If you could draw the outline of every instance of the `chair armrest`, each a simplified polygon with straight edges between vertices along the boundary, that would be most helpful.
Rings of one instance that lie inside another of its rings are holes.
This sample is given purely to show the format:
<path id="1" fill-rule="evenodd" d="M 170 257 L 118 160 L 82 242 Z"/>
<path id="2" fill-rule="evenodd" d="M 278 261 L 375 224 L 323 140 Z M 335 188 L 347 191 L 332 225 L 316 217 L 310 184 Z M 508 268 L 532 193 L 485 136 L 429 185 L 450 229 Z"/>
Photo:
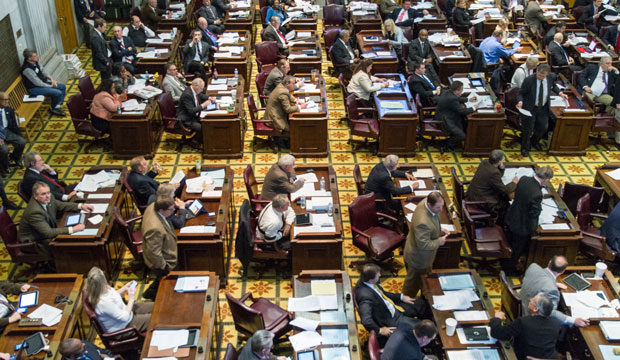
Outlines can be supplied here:
<path id="1" fill-rule="evenodd" d="M 266 330 L 270 330 L 277 326 L 283 321 L 287 318 L 291 316 L 290 315 L 287 311 L 280 316 L 274 320 L 271 327 L 265 327 Z"/>
<path id="2" fill-rule="evenodd" d="M 376 215 L 390 220 L 394 222 L 398 222 L 398 219 L 392 216 L 382 212 L 377 212 Z"/>
<path id="3" fill-rule="evenodd" d="M 250 199 L 250 202 L 253 204 L 260 204 L 267 205 L 272 201 L 268 200 L 254 199 Z"/>
<path id="4" fill-rule="evenodd" d="M 590 214 L 591 217 L 595 217 L 601 219 L 606 219 L 604 220 L 608 219 L 608 215 L 605 214 L 591 213 Z"/>
<path id="5" fill-rule="evenodd" d="M 242 296 L 239 300 L 240 302 L 244 302 L 248 300 L 249 298 L 253 303 L 254 301 L 254 300 L 251 292 L 248 292 Z"/>
<path id="6" fill-rule="evenodd" d="M 129 224 L 137 221 L 142 219 L 143 216 L 141 215 L 139 216 L 137 216 L 137 217 L 126 220 L 125 222 Z"/>
<path id="7" fill-rule="evenodd" d="M 103 338 L 115 340 L 122 335 L 128 335 L 139 336 L 139 334 L 136 328 L 134 327 L 126 327 L 128 328 L 121 329 L 117 331 L 113 332 L 109 332 L 99 335 Z"/>
<path id="8" fill-rule="evenodd" d="M 582 234 L 587 236 L 590 237 L 600 240 L 605 244 L 606 237 L 596 234 L 582 231 Z"/>
<path id="9" fill-rule="evenodd" d="M 353 235 L 358 235 L 363 237 L 366 238 L 366 245 L 371 253 L 376 257 L 378 253 L 374 247 L 373 247 L 370 236 L 357 228 L 353 226 L 351 228 Z"/>
<path id="10" fill-rule="evenodd" d="M 475 239 L 475 242 L 480 243 L 488 243 L 501 242 L 501 239 Z"/>
<path id="11" fill-rule="evenodd" d="M 38 248 L 35 243 L 28 242 L 26 243 L 7 244 L 6 247 L 8 248 L 12 248 L 25 249 L 29 247 Z"/>

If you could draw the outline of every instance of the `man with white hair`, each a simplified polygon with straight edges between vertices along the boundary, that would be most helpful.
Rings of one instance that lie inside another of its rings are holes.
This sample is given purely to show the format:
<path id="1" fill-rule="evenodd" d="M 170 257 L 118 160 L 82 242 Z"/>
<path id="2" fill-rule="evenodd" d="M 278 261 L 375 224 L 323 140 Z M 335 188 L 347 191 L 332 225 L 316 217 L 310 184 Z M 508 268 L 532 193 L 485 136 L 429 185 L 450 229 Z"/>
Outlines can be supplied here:
<path id="1" fill-rule="evenodd" d="M 520 87 L 526 77 L 533 75 L 539 63 L 538 57 L 528 57 L 525 63 L 519 66 L 514 72 L 511 81 L 510 87 Z"/>
<path id="2" fill-rule="evenodd" d="M 285 36 L 281 33 L 280 29 L 281 29 L 280 25 L 281 19 L 277 16 L 272 16 L 269 23 L 262 36 L 263 41 L 274 41 L 277 43 L 279 50 L 281 54 L 287 56 L 289 52 L 288 48 L 289 46 L 286 41 Z"/>
<path id="3" fill-rule="evenodd" d="M 295 157 L 289 154 L 285 154 L 279 159 L 277 163 L 272 166 L 265 177 L 262 188 L 261 199 L 266 200 L 271 200 L 278 194 L 289 194 L 300 189 L 303 185 L 304 181 L 295 177 L 294 166 L 295 168 Z"/>
<path id="4" fill-rule="evenodd" d="M 290 249 L 290 232 L 292 223 L 295 221 L 295 212 L 291 207 L 287 194 L 277 194 L 272 200 L 261 212 L 258 218 L 256 232 L 257 237 L 264 240 L 266 246 L 273 246 L 274 242 L 280 248 L 286 250 Z"/>
<path id="5" fill-rule="evenodd" d="M 131 38 L 123 35 L 121 26 L 114 26 L 113 30 L 114 38 L 110 41 L 109 45 L 112 52 L 112 60 L 115 62 L 121 62 L 124 66 L 132 75 L 135 74 L 135 64 L 137 61 L 137 53 L 136 48 Z"/>
<path id="6" fill-rule="evenodd" d="M 184 126 L 197 132 L 193 139 L 202 143 L 202 125 L 200 121 L 200 115 L 201 111 L 206 110 L 208 105 L 215 103 L 215 97 L 209 97 L 205 94 L 203 92 L 205 84 L 203 79 L 199 78 L 195 78 L 192 82 L 191 86 L 187 87 L 179 99 L 179 104 L 177 110 L 177 118 L 183 122 Z"/>
<path id="7" fill-rule="evenodd" d="M 388 207 L 394 210 L 401 210 L 400 201 L 392 199 L 392 196 L 398 196 L 411 193 L 419 186 L 416 182 L 415 184 L 402 187 L 396 187 L 391 177 L 406 178 L 409 180 L 416 180 L 410 171 L 397 170 L 398 166 L 399 156 L 391 154 L 386 156 L 385 159 L 374 167 L 369 175 L 365 184 L 365 193 L 374 192 L 376 199 L 385 199 Z"/>
<path id="8" fill-rule="evenodd" d="M 132 16 L 131 22 L 128 26 L 123 29 L 123 36 L 128 36 L 133 42 L 137 47 L 142 47 L 146 46 L 146 42 L 147 38 L 152 38 L 156 36 L 156 35 L 153 31 L 143 24 L 138 16 Z"/>
<path id="9" fill-rule="evenodd" d="M 203 41 L 209 45 L 209 50 L 215 52 L 219 51 L 218 50 L 217 38 L 222 35 L 217 35 L 210 31 L 208 27 L 208 23 L 206 19 L 200 16 L 197 21 L 197 30 L 200 30 L 202 33 L 202 37 Z"/>
<path id="10" fill-rule="evenodd" d="M 267 359 L 286 360 L 286 357 L 273 355 L 271 351 L 273 346 L 273 342 L 274 334 L 267 330 L 258 330 L 253 335 L 246 343 L 239 355 L 238 360 L 256 360 Z"/>
<path id="11" fill-rule="evenodd" d="M 557 32 L 553 37 L 553 41 L 550 42 L 548 46 L 549 52 L 550 52 L 555 66 L 568 66 L 571 72 L 581 71 L 582 67 L 576 64 L 573 58 L 569 56 L 564 48 L 563 44 L 564 40 L 564 36 L 562 32 Z"/>

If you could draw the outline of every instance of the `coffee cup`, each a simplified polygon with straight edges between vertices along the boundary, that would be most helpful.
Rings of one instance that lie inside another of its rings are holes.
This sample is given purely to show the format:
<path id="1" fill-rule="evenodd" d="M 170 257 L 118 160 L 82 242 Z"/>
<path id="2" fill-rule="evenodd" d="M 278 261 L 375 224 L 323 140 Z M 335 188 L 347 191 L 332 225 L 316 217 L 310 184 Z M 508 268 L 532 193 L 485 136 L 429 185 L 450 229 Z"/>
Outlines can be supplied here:
<path id="1" fill-rule="evenodd" d="M 457 325 L 457 320 L 453 318 L 448 318 L 445 320 L 446 328 L 446 332 L 448 336 L 453 336 L 455 332 Z"/>

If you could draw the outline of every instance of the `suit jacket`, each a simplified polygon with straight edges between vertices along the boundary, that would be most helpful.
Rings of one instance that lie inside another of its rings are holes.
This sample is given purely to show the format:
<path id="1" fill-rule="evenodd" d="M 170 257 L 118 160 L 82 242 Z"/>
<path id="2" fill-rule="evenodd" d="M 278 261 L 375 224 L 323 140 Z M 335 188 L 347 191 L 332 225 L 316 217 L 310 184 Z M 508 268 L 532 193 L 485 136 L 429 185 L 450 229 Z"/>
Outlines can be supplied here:
<path id="1" fill-rule="evenodd" d="M 272 200 L 275 195 L 280 194 L 289 194 L 300 189 L 304 185 L 299 181 L 295 181 L 292 185 L 288 179 L 294 177 L 294 174 L 290 174 L 283 170 L 278 164 L 273 164 L 264 179 L 261 195 L 261 199 L 268 200 Z"/>
<path id="2" fill-rule="evenodd" d="M 553 59 L 554 64 L 557 66 L 569 66 L 568 54 L 565 50 L 562 45 L 552 40 L 548 45 L 549 50 Z"/>
<path id="3" fill-rule="evenodd" d="M 523 102 L 523 108 L 531 112 L 534 108 L 537 100 L 536 95 L 536 88 L 538 85 L 538 81 L 535 73 L 524 79 L 522 83 L 519 91 L 517 95 L 517 100 Z M 547 77 L 547 99 L 545 105 L 547 109 L 550 107 L 550 100 L 551 92 L 554 91 L 559 94 L 560 90 L 555 83 L 556 77 L 555 73 L 549 73 Z"/>
<path id="4" fill-rule="evenodd" d="M 404 187 L 396 187 L 391 177 L 405 177 L 405 172 L 401 170 L 395 170 L 390 173 L 382 162 L 373 167 L 369 175 L 365 184 L 365 192 L 367 193 L 374 192 L 377 199 L 386 199 L 389 203 L 393 196 L 397 196 L 410 193 L 412 188 L 408 186 Z"/>
<path id="5" fill-rule="evenodd" d="M 411 329 L 405 324 L 400 324 L 394 332 L 390 336 L 381 353 L 381 360 L 421 360 L 425 359 L 425 355 Z"/>
<path id="6" fill-rule="evenodd" d="M 202 41 L 208 44 L 210 50 L 213 50 L 214 47 L 218 47 L 219 45 L 211 39 L 211 38 L 207 33 L 206 31 L 208 31 L 208 27 L 204 28 L 206 29 L 202 29 L 199 27 L 197 27 L 196 30 L 200 30 L 202 33 Z M 218 36 L 216 34 L 212 33 L 210 33 L 216 36 Z"/>
<path id="7" fill-rule="evenodd" d="M 495 213 L 501 207 L 508 208 L 508 198 L 509 194 L 515 191 L 516 184 L 512 182 L 505 186 L 501 179 L 503 171 L 491 164 L 488 159 L 484 159 L 481 163 L 475 173 L 468 187 L 466 195 L 466 199 L 472 201 L 485 201 L 489 203 L 486 208 Z"/>
<path id="8" fill-rule="evenodd" d="M 21 136 L 21 130 L 19 127 L 17 119 L 14 109 L 8 106 L 4 108 L 3 108 L 6 114 L 7 121 L 7 125 L 6 129 L 7 129 L 16 134 L 20 136 Z M 0 119 L 0 129 L 2 129 L 1 118 Z M 4 132 L 4 130 L 0 130 L 2 132 Z"/>
<path id="9" fill-rule="evenodd" d="M 380 12 L 384 17 L 388 17 L 394 10 L 400 7 L 399 3 L 397 1 L 391 0 L 380 0 L 379 3 L 379 8 Z"/>
<path id="10" fill-rule="evenodd" d="M 472 24 L 471 23 L 472 18 L 473 18 L 469 13 L 467 9 L 466 9 L 458 7 L 454 8 L 452 20 L 455 25 L 465 26 L 469 28 Z"/>
<path id="11" fill-rule="evenodd" d="M 163 19 L 161 15 L 165 13 L 165 11 L 158 8 L 152 9 L 147 3 L 141 10 L 141 19 L 144 25 L 148 27 L 154 31 L 157 30 L 159 22 Z"/>
<path id="12" fill-rule="evenodd" d="M 171 269 L 176 266 L 178 254 L 177 247 L 177 237 L 173 229 L 172 224 L 163 218 L 159 213 L 154 210 L 154 203 L 147 207 L 143 215 L 141 231 L 143 240 L 143 255 L 145 263 L 149 269 L 162 269 L 166 263 Z M 167 222 L 167 227 L 164 222 Z"/>
<path id="13" fill-rule="evenodd" d="M 439 218 L 434 218 L 427 208 L 427 198 L 419 203 L 414 212 L 412 218 L 404 249 L 404 260 L 408 267 L 420 270 L 431 269 L 433 263 L 438 249 L 440 245 L 439 240 L 441 236 L 441 230 Z"/>
<path id="14" fill-rule="evenodd" d="M 433 81 L 430 76 L 425 76 L 432 84 L 433 82 L 434 87 L 429 84 L 425 79 L 415 73 L 411 77 L 409 84 L 410 90 L 414 98 L 416 94 L 420 95 L 422 101 L 427 104 L 431 104 L 435 103 L 435 98 L 436 96 L 434 92 L 435 90 L 440 84 Z"/>
<path id="15" fill-rule="evenodd" d="M 350 54 L 356 55 L 350 45 L 345 45 L 340 39 L 336 39 L 331 48 L 332 55 L 331 57 L 333 64 L 345 64 L 349 65 L 353 59 Z"/>
<path id="16" fill-rule="evenodd" d="M 500 340 L 509 340 L 514 337 L 514 348 L 518 360 L 525 360 L 528 355 L 535 358 L 554 359 L 558 359 L 558 353 L 556 349 L 556 345 L 562 325 L 556 319 L 538 315 L 534 316 L 523 316 L 515 319 L 512 323 L 502 326 L 502 319 L 494 318 L 490 320 L 491 336 Z"/>
<path id="17" fill-rule="evenodd" d="M 176 79 L 172 76 L 166 75 L 163 80 L 162 87 L 163 85 L 164 90 L 170 93 L 174 101 L 177 102 L 179 101 L 182 94 L 188 86 L 182 83 L 185 82 L 180 79 Z"/>
<path id="18" fill-rule="evenodd" d="M 115 37 L 109 42 L 110 49 L 112 53 L 112 58 L 114 62 L 122 62 L 122 57 L 133 56 L 135 62 L 137 52 L 136 47 L 133 42 L 131 38 L 123 36 L 123 42 L 125 49 L 121 48 L 119 40 Z M 131 50 L 127 49 L 131 48 Z"/>
<path id="19" fill-rule="evenodd" d="M 288 49 L 284 47 L 284 45 L 281 41 L 281 40 L 273 26 L 270 25 L 266 26 L 266 27 L 262 37 L 263 41 L 274 41 L 277 43 L 279 51 L 283 54 L 287 54 L 288 53 Z"/>
<path id="20" fill-rule="evenodd" d="M 543 40 L 545 46 L 552 42 L 553 40 L 553 38 L 557 31 L 556 28 L 556 26 L 552 26 L 547 32 L 544 37 Z M 563 33 L 564 37 L 565 42 L 567 38 L 566 33 Z"/>
<path id="21" fill-rule="evenodd" d="M 579 20 L 579 22 L 585 25 L 589 29 L 597 34 L 599 29 L 604 26 L 608 26 L 610 25 L 604 18 L 604 16 L 609 15 L 614 15 L 618 14 L 614 11 L 606 10 L 602 4 L 598 9 L 599 14 L 600 13 L 605 10 L 607 11 L 603 14 L 596 20 L 596 25 L 594 22 L 595 9 L 593 4 L 590 4 L 585 7 Z"/>
<path id="22" fill-rule="evenodd" d="M 188 124 L 196 121 L 199 122 L 200 120 L 200 113 L 203 109 L 201 104 L 209 98 L 203 93 L 197 94 L 199 103 L 200 104 L 196 105 L 195 98 L 191 86 L 187 86 L 180 98 L 179 103 L 177 109 L 177 118 L 181 120 L 184 124 Z"/>
<path id="23" fill-rule="evenodd" d="M 411 40 L 409 47 L 408 62 L 408 68 L 413 71 L 413 64 L 416 62 L 424 62 L 426 59 L 431 57 L 431 51 L 430 44 L 428 41 L 424 42 L 424 46 L 423 50 L 419 38 L 415 39 Z"/>
<path id="24" fill-rule="evenodd" d="M 148 204 L 149 197 L 156 194 L 158 188 L 160 184 L 154 178 L 159 174 L 152 170 L 144 174 L 132 170 L 129 171 L 127 181 L 133 190 L 135 194 L 140 206 L 144 206 Z"/>
<path id="25" fill-rule="evenodd" d="M 509 209 L 506 218 L 509 229 L 513 233 L 526 236 L 535 233 L 538 225 L 538 219 L 542 209 L 541 205 L 542 199 L 542 193 L 540 184 L 535 177 L 529 177 L 525 176 L 520 178 L 517 184 L 515 192 L 514 200 Z"/>
<path id="26" fill-rule="evenodd" d="M 534 33 L 543 33 L 544 28 L 544 24 L 546 24 L 546 19 L 542 10 L 540 6 L 537 1 L 533 0 L 529 1 L 527 7 L 525 11 L 525 23 L 529 25 L 531 29 Z"/>
<path id="27" fill-rule="evenodd" d="M 449 129 L 455 127 L 462 128 L 465 121 L 465 115 L 475 112 L 475 108 L 467 108 L 462 105 L 467 99 L 459 96 L 458 96 L 449 90 L 443 92 L 436 98 L 437 104 L 437 108 L 435 116 L 436 119 L 444 121 L 446 125 Z"/>
<path id="28" fill-rule="evenodd" d="M 183 49 L 184 57 L 184 71 L 188 73 L 190 65 L 194 59 L 198 48 L 197 44 L 190 46 L 192 39 L 188 39 Z M 209 45 L 203 41 L 201 41 L 201 47 L 200 58 L 202 62 L 207 63 L 209 59 Z"/>
<path id="29" fill-rule="evenodd" d="M 18 238 L 20 243 L 36 243 L 45 247 L 57 235 L 70 233 L 68 227 L 63 226 L 59 226 L 57 219 L 59 215 L 67 211 L 77 211 L 79 203 L 58 201 L 54 197 L 50 197 L 50 202 L 47 206 L 48 208 L 47 212 L 38 201 L 31 197 L 25 210 L 19 228 Z"/>
<path id="30" fill-rule="evenodd" d="M 89 4 L 91 12 L 92 11 L 94 11 L 94 5 L 92 0 L 74 0 L 74 8 L 76 13 L 76 17 L 79 23 L 83 24 L 84 23 L 83 19 L 84 17 L 89 18 L 91 18 L 86 3 L 87 1 Z"/>
<path id="31" fill-rule="evenodd" d="M 444 13 L 447 19 L 451 20 L 452 19 L 453 11 L 456 5 L 456 1 L 454 0 L 447 0 L 446 2 L 445 9 Z"/>
<path id="32" fill-rule="evenodd" d="M 592 5 L 593 1 L 591 0 L 576 0 L 573 5 L 573 9 L 578 8 L 576 7 L 583 6 Z"/>
<path id="33" fill-rule="evenodd" d="M 605 43 L 614 47 L 615 48 L 617 40 L 618 34 L 618 29 L 616 25 L 609 27 L 605 33 L 605 34 L 602 39 Z"/>
<path id="34" fill-rule="evenodd" d="M 600 229 L 600 234 L 606 238 L 606 242 L 609 247 L 615 251 L 620 252 L 620 203 L 616 205 Z"/>
<path id="35" fill-rule="evenodd" d="M 581 93 L 583 93 L 583 87 L 587 86 L 590 87 L 592 86 L 598 74 L 600 67 L 598 64 L 590 64 L 580 73 L 579 78 L 577 90 Z M 613 97 L 614 92 L 615 84 L 618 74 L 612 71 L 608 72 L 608 88 L 609 92 Z"/>
<path id="36" fill-rule="evenodd" d="M 530 299 L 534 297 L 540 292 L 545 293 L 553 303 L 553 309 L 551 316 L 562 323 L 567 324 L 569 319 L 567 315 L 557 310 L 557 308 L 560 298 L 560 292 L 556 284 L 556 279 L 552 273 L 547 269 L 543 269 L 537 263 L 532 263 L 527 269 L 522 280 L 522 285 L 520 293 L 523 317 L 530 315 L 528 307 Z"/>
<path id="37" fill-rule="evenodd" d="M 422 10 L 416 10 L 411 7 L 407 10 L 408 15 L 408 19 L 404 21 L 398 22 L 398 18 L 402 8 L 398 7 L 398 8 L 394 9 L 390 15 L 389 18 L 393 19 L 396 24 L 397 25 L 403 27 L 409 27 L 413 25 L 414 24 L 414 20 L 416 17 L 420 17 L 424 16 Z"/>
<path id="38" fill-rule="evenodd" d="M 93 68 L 98 71 L 105 71 L 109 68 L 111 60 L 108 56 L 108 47 L 104 39 L 97 31 L 93 29 L 90 34 L 91 41 L 92 59 Z"/>
<path id="39" fill-rule="evenodd" d="M 22 182 L 22 186 L 25 194 L 29 199 L 32 195 L 32 189 L 34 184 L 39 181 L 47 184 L 50 188 L 51 195 L 60 201 L 65 193 L 64 191 L 51 181 L 44 177 L 40 174 L 30 169 L 26 169 L 24 173 L 24 177 Z M 62 181 L 58 179 L 58 175 L 56 174 L 53 175 L 45 171 L 45 175 L 54 180 L 58 184 L 64 187 L 66 192 L 66 184 Z"/>
<path id="40" fill-rule="evenodd" d="M 291 95 L 289 90 L 280 82 L 271 93 L 268 98 L 265 113 L 265 119 L 271 120 L 275 128 L 287 133 L 289 129 L 289 114 L 300 111 L 300 107 L 295 104 L 296 99 Z"/>
<path id="41" fill-rule="evenodd" d="M 218 17 L 223 19 L 224 17 L 225 19 L 226 11 L 232 7 L 229 5 L 227 0 L 212 0 L 211 5 L 213 7 L 216 9 Z"/>
<path id="42" fill-rule="evenodd" d="M 500 6 L 504 12 L 509 12 L 511 8 L 510 9 L 510 4 L 511 0 L 501 0 Z M 524 5 L 524 0 L 517 0 L 517 5 Z"/>
<path id="43" fill-rule="evenodd" d="M 216 21 L 217 20 L 221 18 L 218 15 L 217 9 L 213 6 L 207 6 L 203 5 L 199 10 L 199 15 L 207 20 L 208 25 L 214 25 Z"/>
<path id="44" fill-rule="evenodd" d="M 285 74 L 282 73 L 279 68 L 275 67 L 270 71 L 270 72 L 265 82 L 265 84 L 263 90 L 263 95 L 267 96 L 271 95 L 270 94 L 276 87 L 278 85 L 283 81 Z"/>

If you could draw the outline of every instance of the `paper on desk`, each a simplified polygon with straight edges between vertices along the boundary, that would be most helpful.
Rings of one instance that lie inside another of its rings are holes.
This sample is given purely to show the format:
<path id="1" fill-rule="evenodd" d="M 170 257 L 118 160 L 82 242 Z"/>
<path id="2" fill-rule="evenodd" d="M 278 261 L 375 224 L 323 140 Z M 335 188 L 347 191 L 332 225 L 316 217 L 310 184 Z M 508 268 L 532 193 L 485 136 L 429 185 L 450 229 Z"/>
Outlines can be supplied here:
<path id="1" fill-rule="evenodd" d="M 178 330 L 157 330 L 153 331 L 150 346 L 157 346 L 159 350 L 163 350 L 172 348 L 176 348 L 183 345 L 187 344 L 189 334 L 189 330 L 185 329 Z"/>
<path id="2" fill-rule="evenodd" d="M 174 175 L 170 181 L 170 183 L 180 183 L 185 177 L 185 173 L 181 170 Z"/>
<path id="3" fill-rule="evenodd" d="M 108 207 L 108 204 L 106 203 L 94 203 L 88 204 L 88 203 L 85 205 L 89 205 L 93 206 L 94 210 L 90 213 L 96 214 L 101 213 L 105 213 Z M 83 210 L 80 212 L 85 213 L 87 212 Z"/>
<path id="4" fill-rule="evenodd" d="M 321 360 L 350 360 L 350 353 L 348 347 L 323 347 L 320 349 L 321 353 Z"/>
<path id="5" fill-rule="evenodd" d="M 212 179 L 222 179 L 226 177 L 225 169 L 221 169 L 205 171 L 201 171 L 201 176 L 203 176 L 207 175 Z"/>
<path id="6" fill-rule="evenodd" d="M 334 221 L 333 216 L 329 216 L 328 214 L 324 213 L 320 214 L 318 213 L 314 213 L 310 215 L 312 225 L 317 226 L 324 228 L 334 228 Z"/>
<path id="7" fill-rule="evenodd" d="M 416 204 L 412 203 L 408 203 L 404 206 L 407 210 L 408 209 L 412 211 L 416 211 L 415 210 L 417 206 Z"/>
<path id="8" fill-rule="evenodd" d="M 304 180 L 305 183 L 314 183 L 318 182 L 318 179 L 315 173 L 311 172 L 312 173 L 306 173 L 297 175 L 297 179 L 299 180 L 300 179 Z"/>
<path id="9" fill-rule="evenodd" d="M 293 237 L 297 237 L 297 235 L 305 233 L 334 233 L 336 230 L 334 226 L 328 226 L 328 227 L 316 225 L 311 225 L 313 226 L 295 226 L 293 232 Z"/>
<path id="10" fill-rule="evenodd" d="M 88 218 L 88 221 L 92 223 L 93 225 L 97 225 L 98 224 L 102 221 L 103 217 L 100 215 L 96 215 Z"/>
<path id="11" fill-rule="evenodd" d="M 620 318 L 620 316 L 616 310 L 612 308 L 607 307 L 595 308 L 588 307 L 588 306 L 579 305 L 571 307 L 571 316 L 575 318 L 581 318 L 585 319 L 596 318 Z"/>
<path id="12" fill-rule="evenodd" d="M 321 305 L 318 297 L 313 295 L 308 296 L 299 298 L 295 298 L 289 297 L 288 302 L 288 312 L 306 312 L 317 311 L 321 310 Z"/>
<path id="13" fill-rule="evenodd" d="M 311 295 L 337 295 L 337 289 L 335 280 L 331 279 L 325 280 L 311 280 Z"/>
<path id="14" fill-rule="evenodd" d="M 452 224 L 441 224 L 441 228 L 449 231 L 452 232 L 456 231 L 456 229 L 454 225 Z"/>
<path id="15" fill-rule="evenodd" d="M 314 183 L 304 183 L 302 187 L 298 190 L 292 193 L 291 194 L 291 200 L 294 201 L 299 198 L 303 196 L 308 197 L 313 195 L 315 191 L 315 188 Z"/>
<path id="16" fill-rule="evenodd" d="M 491 331 L 489 326 L 477 326 L 480 327 L 486 328 L 487 332 L 489 335 L 489 339 L 487 340 L 475 340 L 469 341 L 466 336 L 464 332 L 463 328 L 457 328 L 456 332 L 460 343 L 463 344 L 493 344 L 497 342 L 497 339 L 494 338 L 490 336 Z"/>
<path id="17" fill-rule="evenodd" d="M 290 322 L 290 324 L 299 328 L 303 330 L 310 331 L 315 331 L 320 323 L 320 321 L 307 319 L 303 317 L 296 316 L 295 319 Z"/>
<path id="18" fill-rule="evenodd" d="M 220 85 L 216 85 L 210 84 L 207 89 L 208 91 L 212 91 L 227 90 L 227 85 L 225 84 Z"/>
<path id="19" fill-rule="evenodd" d="M 482 18 L 478 18 L 478 19 L 471 20 L 471 24 L 475 25 L 476 24 L 484 22 L 485 18 L 483 16 Z"/>
<path id="20" fill-rule="evenodd" d="M 477 298 L 473 290 L 469 289 L 470 290 L 448 291 L 444 291 L 444 295 L 433 295 L 433 307 L 438 310 L 442 311 L 457 310 L 466 310 L 472 307 L 472 302 L 480 299 L 472 300 L 475 296 Z"/>
<path id="21" fill-rule="evenodd" d="M 420 196 L 424 197 L 427 196 L 433 192 L 437 192 L 439 190 L 415 190 L 414 192 L 415 196 Z"/>
<path id="22" fill-rule="evenodd" d="M 551 96 L 551 101 L 550 106 L 553 107 L 568 107 L 569 105 L 568 100 L 563 99 L 561 96 Z"/>
<path id="23" fill-rule="evenodd" d="M 209 276 L 182 276 L 177 279 L 174 289 L 177 292 L 197 292 L 206 291 L 208 288 L 209 280 Z"/>
<path id="24" fill-rule="evenodd" d="M 487 311 L 483 310 L 470 310 L 468 311 L 454 311 L 453 313 L 456 320 L 461 322 L 466 321 L 480 321 L 489 320 L 489 316 Z"/>
<path id="25" fill-rule="evenodd" d="M 535 172 L 533 168 L 529 167 L 513 167 L 511 168 L 506 168 L 502 177 L 502 181 L 505 185 L 509 183 L 514 179 L 512 178 L 516 177 L 519 179 L 524 176 L 534 176 Z"/>
<path id="26" fill-rule="evenodd" d="M 617 168 L 617 169 L 610 171 L 606 172 L 606 174 L 614 180 L 620 180 L 620 168 Z"/>
<path id="27" fill-rule="evenodd" d="M 606 339 L 611 340 L 620 340 L 620 322 L 616 321 L 600 321 L 599 325 Z"/>
<path id="28" fill-rule="evenodd" d="M 321 311 L 320 314 L 320 322 L 323 323 L 346 323 L 347 321 L 346 315 L 344 312 L 336 311 Z"/>
<path id="29" fill-rule="evenodd" d="M 307 199 L 306 203 L 306 207 L 308 211 L 327 210 L 329 209 L 330 203 L 333 207 L 333 201 L 332 197 L 314 196 L 310 199 Z"/>
<path id="30" fill-rule="evenodd" d="M 112 193 L 106 193 L 102 194 L 88 194 L 87 199 L 111 199 L 113 195 Z"/>
<path id="31" fill-rule="evenodd" d="M 206 187 L 213 187 L 213 181 L 210 176 L 201 176 L 193 178 L 186 180 L 186 193 L 200 193 L 204 191 Z"/>
<path id="32" fill-rule="evenodd" d="M 295 351 L 296 352 L 306 349 L 315 347 L 321 345 L 322 341 L 321 335 L 315 331 L 304 331 L 297 334 L 290 336 L 289 340 Z"/>
<path id="33" fill-rule="evenodd" d="M 435 177 L 431 168 L 423 168 L 421 169 L 417 169 L 417 170 L 413 172 L 413 176 L 417 178 L 430 178 Z"/>
<path id="34" fill-rule="evenodd" d="M 50 327 L 55 325 L 59 323 L 61 319 L 62 315 L 62 310 L 47 304 L 43 304 L 26 317 L 31 318 L 42 318 L 43 325 Z"/>
<path id="35" fill-rule="evenodd" d="M 207 233 L 211 234 L 216 232 L 216 228 L 217 227 L 213 226 L 193 225 L 195 226 L 186 226 L 180 229 L 180 233 Z"/>
<path id="36" fill-rule="evenodd" d="M 338 309 L 338 305 L 337 296 L 335 295 L 322 295 L 318 296 L 315 296 L 318 298 L 320 306 L 320 310 L 336 310 Z"/>
<path id="37" fill-rule="evenodd" d="M 500 360 L 501 358 L 497 349 L 491 348 L 470 348 L 472 349 L 460 350 L 454 350 L 446 351 L 447 359 L 450 360 Z"/>
<path id="38" fill-rule="evenodd" d="M 97 234 L 98 230 L 97 228 L 86 228 L 84 230 L 72 233 L 71 236 L 93 236 Z"/>
<path id="39" fill-rule="evenodd" d="M 443 275 L 439 276 L 439 282 L 441 286 L 442 290 L 446 291 L 447 290 L 455 290 L 470 289 L 476 287 L 470 274 L 453 274 L 451 275 Z"/>
<path id="40" fill-rule="evenodd" d="M 222 190 L 213 190 L 209 191 L 203 191 L 201 195 L 202 197 L 209 198 L 221 198 L 222 194 Z"/>
<path id="41" fill-rule="evenodd" d="M 552 223 L 551 224 L 545 223 L 547 224 L 542 224 L 540 225 L 543 230 L 570 230 L 570 226 L 568 224 L 564 223 L 556 223 L 558 224 Z"/>
<path id="42" fill-rule="evenodd" d="M 349 333 L 348 328 L 321 328 L 322 344 L 324 345 L 349 345 Z"/>
<path id="43" fill-rule="evenodd" d="M 418 185 L 417 189 L 426 189 L 426 186 L 424 180 L 400 180 L 400 187 L 413 186 L 414 183 L 417 183 Z"/>
<path id="44" fill-rule="evenodd" d="M 412 220 L 413 213 L 409 213 L 407 215 L 406 213 L 406 218 L 410 223 Z"/>

